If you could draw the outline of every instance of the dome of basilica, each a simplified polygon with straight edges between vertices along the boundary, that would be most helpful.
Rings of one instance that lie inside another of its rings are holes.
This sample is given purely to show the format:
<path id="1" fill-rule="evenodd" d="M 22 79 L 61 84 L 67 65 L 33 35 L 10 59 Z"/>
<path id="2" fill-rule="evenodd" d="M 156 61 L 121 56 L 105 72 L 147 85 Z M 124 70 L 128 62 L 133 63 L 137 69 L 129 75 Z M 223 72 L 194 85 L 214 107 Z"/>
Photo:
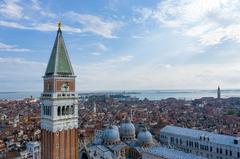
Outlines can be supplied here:
<path id="1" fill-rule="evenodd" d="M 149 146 L 153 144 L 153 139 L 151 133 L 145 128 L 143 128 L 142 131 L 139 132 L 137 137 L 137 141 L 140 147 L 141 146 L 145 147 Z"/>
<path id="2" fill-rule="evenodd" d="M 121 123 L 119 131 L 120 131 L 120 136 L 122 140 L 131 140 L 135 138 L 135 128 L 134 123 L 133 125 L 131 121 L 128 117 L 124 122 Z"/>
<path id="3" fill-rule="evenodd" d="M 120 140 L 119 132 L 116 126 L 110 125 L 104 132 L 104 137 L 103 139 L 105 144 L 110 145 L 118 143 Z"/>

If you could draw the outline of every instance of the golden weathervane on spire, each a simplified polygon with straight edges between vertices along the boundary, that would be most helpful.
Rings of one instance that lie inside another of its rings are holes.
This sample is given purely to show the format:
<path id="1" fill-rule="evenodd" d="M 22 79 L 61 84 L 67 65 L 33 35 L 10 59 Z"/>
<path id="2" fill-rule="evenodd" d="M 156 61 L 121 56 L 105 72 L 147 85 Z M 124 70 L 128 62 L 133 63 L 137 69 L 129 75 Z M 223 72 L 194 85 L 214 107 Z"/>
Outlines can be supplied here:
<path id="1" fill-rule="evenodd" d="M 58 26 L 59 31 L 61 28 L 61 21 L 60 20 L 57 24 Z"/>

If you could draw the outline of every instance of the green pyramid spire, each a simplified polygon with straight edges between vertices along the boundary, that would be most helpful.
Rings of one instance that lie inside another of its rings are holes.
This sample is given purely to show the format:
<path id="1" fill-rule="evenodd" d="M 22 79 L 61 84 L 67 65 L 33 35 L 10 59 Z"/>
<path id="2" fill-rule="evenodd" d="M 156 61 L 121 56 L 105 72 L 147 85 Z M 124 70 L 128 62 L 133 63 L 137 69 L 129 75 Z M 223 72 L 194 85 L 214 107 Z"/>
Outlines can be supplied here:
<path id="1" fill-rule="evenodd" d="M 61 28 L 61 23 L 58 23 L 58 29 L 57 34 L 52 51 L 48 64 L 45 74 L 45 76 L 52 75 L 74 75 L 74 74 L 68 54 L 63 38 Z"/>

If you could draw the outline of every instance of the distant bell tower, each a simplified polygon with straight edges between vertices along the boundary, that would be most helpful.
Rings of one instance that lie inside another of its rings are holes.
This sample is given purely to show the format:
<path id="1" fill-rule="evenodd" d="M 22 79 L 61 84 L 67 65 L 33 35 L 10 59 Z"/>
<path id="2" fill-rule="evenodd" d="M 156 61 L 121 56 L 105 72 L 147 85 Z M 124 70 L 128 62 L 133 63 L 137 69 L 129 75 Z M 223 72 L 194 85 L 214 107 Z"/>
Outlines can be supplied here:
<path id="1" fill-rule="evenodd" d="M 93 106 L 93 113 L 96 113 L 97 109 L 96 111 L 96 103 L 94 101 Z"/>
<path id="2" fill-rule="evenodd" d="M 217 94 L 217 99 L 221 99 L 221 91 L 219 86 L 218 85 Z"/>
<path id="3" fill-rule="evenodd" d="M 77 95 L 75 92 L 75 77 L 73 70 L 63 38 L 61 28 L 61 24 L 59 21 L 58 25 L 58 29 L 56 37 L 49 61 L 47 67 L 45 74 L 43 77 L 44 83 L 44 88 L 41 97 L 41 155 L 42 159 L 78 159 L 78 140 L 77 136 L 78 120 L 78 106 L 77 104 L 78 100 Z"/>

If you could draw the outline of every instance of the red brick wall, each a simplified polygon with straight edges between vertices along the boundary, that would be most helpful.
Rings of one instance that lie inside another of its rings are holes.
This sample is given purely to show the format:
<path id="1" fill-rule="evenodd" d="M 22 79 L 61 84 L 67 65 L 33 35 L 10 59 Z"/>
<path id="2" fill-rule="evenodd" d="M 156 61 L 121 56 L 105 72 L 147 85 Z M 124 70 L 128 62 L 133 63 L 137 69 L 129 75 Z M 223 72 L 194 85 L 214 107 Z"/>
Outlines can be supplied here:
<path id="1" fill-rule="evenodd" d="M 41 153 L 42 159 L 56 159 L 57 155 L 59 158 L 60 159 L 78 159 L 78 148 L 77 133 L 77 129 L 68 129 L 70 130 L 65 130 L 58 133 L 59 134 L 51 132 L 50 132 L 46 130 L 42 130 L 41 135 Z M 59 146 L 56 145 L 60 144 L 59 145 Z"/>
<path id="2" fill-rule="evenodd" d="M 44 92 L 54 91 L 53 90 L 54 83 L 53 80 L 44 80 Z M 50 89 L 50 90 L 47 89 L 51 88 Z"/>
<path id="3" fill-rule="evenodd" d="M 61 91 L 61 88 L 64 83 L 68 83 L 69 89 L 69 91 L 75 91 L 75 81 L 74 79 L 70 80 L 64 80 L 66 79 L 59 80 L 55 80 L 55 81 L 51 79 L 47 79 L 49 80 L 44 80 L 44 92 L 49 92 L 53 91 L 58 92 L 56 91 Z M 55 85 L 55 90 L 54 88 Z"/>

